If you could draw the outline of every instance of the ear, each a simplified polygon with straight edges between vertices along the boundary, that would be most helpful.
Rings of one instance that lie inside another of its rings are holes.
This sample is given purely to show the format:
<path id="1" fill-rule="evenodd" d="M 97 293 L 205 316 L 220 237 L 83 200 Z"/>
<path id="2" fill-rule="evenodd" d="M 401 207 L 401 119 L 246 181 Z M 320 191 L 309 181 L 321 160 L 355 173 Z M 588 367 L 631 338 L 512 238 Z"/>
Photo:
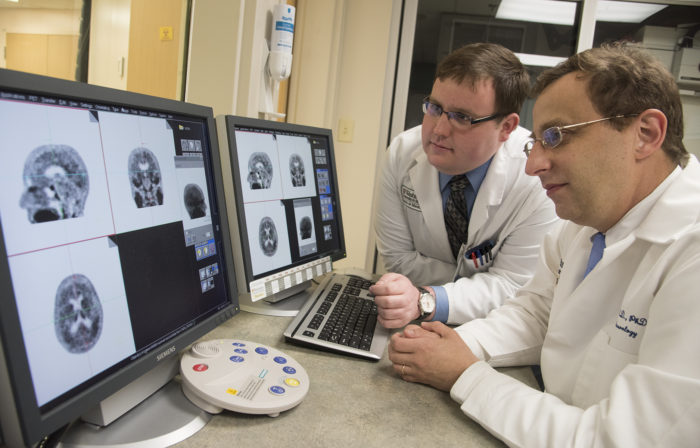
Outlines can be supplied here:
<path id="1" fill-rule="evenodd" d="M 636 143 L 635 154 L 637 159 L 641 160 L 660 150 L 666 135 L 667 127 L 667 119 L 664 113 L 657 109 L 648 109 L 639 114 L 638 120 L 638 126 L 636 134 Z"/>
<path id="2" fill-rule="evenodd" d="M 514 131 L 517 127 L 519 123 L 519 115 L 515 113 L 511 113 L 501 120 L 500 126 L 499 137 L 499 142 L 504 142 L 508 140 L 510 133 Z"/>

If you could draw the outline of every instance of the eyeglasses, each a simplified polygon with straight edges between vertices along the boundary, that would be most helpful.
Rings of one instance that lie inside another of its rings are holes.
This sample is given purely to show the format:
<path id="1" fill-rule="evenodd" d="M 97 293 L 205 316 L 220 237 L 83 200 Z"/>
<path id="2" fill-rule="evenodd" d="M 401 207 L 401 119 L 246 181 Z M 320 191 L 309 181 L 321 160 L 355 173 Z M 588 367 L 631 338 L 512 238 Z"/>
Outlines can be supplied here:
<path id="1" fill-rule="evenodd" d="M 525 144 L 523 150 L 527 157 L 529 157 L 531 151 L 538 140 L 544 148 L 555 148 L 562 142 L 564 130 L 587 125 L 618 118 L 627 118 L 636 116 L 639 114 L 628 114 L 626 115 L 618 115 L 570 125 L 550 127 L 543 131 L 542 138 L 537 138 L 531 137 Z"/>
<path id="2" fill-rule="evenodd" d="M 447 115 L 449 121 L 459 128 L 466 129 L 473 125 L 483 122 L 495 119 L 503 115 L 504 114 L 495 114 L 479 118 L 473 118 L 461 112 L 448 111 L 444 111 L 441 106 L 430 101 L 428 97 L 423 99 L 422 108 L 423 113 L 435 118 L 439 118 L 443 113 Z"/>

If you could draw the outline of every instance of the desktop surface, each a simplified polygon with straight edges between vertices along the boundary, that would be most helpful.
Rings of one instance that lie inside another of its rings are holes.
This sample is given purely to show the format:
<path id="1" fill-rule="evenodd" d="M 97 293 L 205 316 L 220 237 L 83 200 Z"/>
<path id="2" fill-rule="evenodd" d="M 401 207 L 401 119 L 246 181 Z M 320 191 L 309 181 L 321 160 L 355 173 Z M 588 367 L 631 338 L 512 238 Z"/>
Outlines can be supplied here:
<path id="1" fill-rule="evenodd" d="M 370 447 L 429 446 L 436 443 L 442 446 L 503 447 L 502 443 L 464 415 L 448 394 L 424 385 L 405 382 L 394 373 L 386 353 L 378 363 L 295 345 L 285 342 L 283 332 L 293 318 L 262 315 L 243 311 L 205 336 L 202 340 L 229 338 L 243 339 L 271 346 L 288 354 L 304 366 L 310 378 L 310 389 L 304 400 L 297 406 L 274 418 L 263 415 L 246 415 L 228 411 L 215 415 L 201 431 L 180 443 L 175 447 L 277 447 L 292 446 L 315 447 Z M 530 369 L 523 367 L 500 370 L 533 387 L 538 387 Z"/>

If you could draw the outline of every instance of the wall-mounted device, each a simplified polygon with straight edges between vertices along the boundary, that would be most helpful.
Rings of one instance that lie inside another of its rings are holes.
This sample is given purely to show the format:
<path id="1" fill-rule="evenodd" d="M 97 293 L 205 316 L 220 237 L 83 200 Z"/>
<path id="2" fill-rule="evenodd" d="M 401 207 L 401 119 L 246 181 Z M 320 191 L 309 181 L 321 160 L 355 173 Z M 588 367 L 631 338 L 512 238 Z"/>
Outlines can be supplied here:
<path id="1" fill-rule="evenodd" d="M 272 28 L 268 48 L 263 49 L 266 61 L 262 76 L 261 91 L 264 102 L 261 113 L 274 118 L 284 118 L 285 114 L 276 112 L 275 104 L 277 103 L 279 92 L 279 82 L 288 78 L 291 74 L 295 11 L 295 7 L 285 4 L 274 5 L 272 17 Z"/>

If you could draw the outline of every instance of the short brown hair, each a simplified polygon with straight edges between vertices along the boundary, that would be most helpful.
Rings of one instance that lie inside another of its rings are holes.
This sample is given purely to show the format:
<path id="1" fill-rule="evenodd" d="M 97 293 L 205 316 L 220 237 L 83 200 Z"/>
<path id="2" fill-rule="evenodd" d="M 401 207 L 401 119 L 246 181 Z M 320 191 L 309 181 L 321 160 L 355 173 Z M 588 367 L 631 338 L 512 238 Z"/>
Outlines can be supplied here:
<path id="1" fill-rule="evenodd" d="M 490 43 L 476 43 L 464 46 L 452 52 L 443 60 L 438 65 L 435 78 L 441 80 L 451 79 L 461 84 L 466 81 L 473 86 L 479 81 L 491 79 L 495 92 L 495 105 L 497 110 L 493 112 L 499 114 L 519 113 L 526 98 L 530 85 L 530 78 L 525 68 L 513 52 L 498 44 Z"/>
<path id="2" fill-rule="evenodd" d="M 662 147 L 669 158 L 678 165 L 685 166 L 690 157 L 683 143 L 683 114 L 679 91 L 674 79 L 667 69 L 648 52 L 630 43 L 617 42 L 603 45 L 572 56 L 552 69 L 544 71 L 538 78 L 532 90 L 532 96 L 539 95 L 546 87 L 565 75 L 574 72 L 579 72 L 581 79 L 587 80 L 587 92 L 596 111 L 605 117 L 618 115 L 637 114 L 648 109 L 658 109 L 664 113 L 668 121 L 667 131 Z M 625 119 L 609 121 L 617 129 L 625 128 Z"/>

